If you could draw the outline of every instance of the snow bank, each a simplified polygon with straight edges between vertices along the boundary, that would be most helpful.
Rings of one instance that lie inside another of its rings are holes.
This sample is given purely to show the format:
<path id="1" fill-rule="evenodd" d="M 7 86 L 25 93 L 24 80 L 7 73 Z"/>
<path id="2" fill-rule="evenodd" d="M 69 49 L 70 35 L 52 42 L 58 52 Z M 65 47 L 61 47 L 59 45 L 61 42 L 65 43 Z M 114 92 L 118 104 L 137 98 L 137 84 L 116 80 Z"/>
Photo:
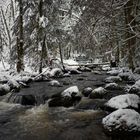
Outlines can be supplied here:
<path id="1" fill-rule="evenodd" d="M 68 69 L 78 69 L 80 67 L 76 65 L 80 64 L 79 63 L 71 59 L 67 59 L 69 60 L 64 60 L 63 62 L 67 70 Z M 71 66 L 74 65 L 76 66 Z"/>
<path id="2" fill-rule="evenodd" d="M 140 104 L 140 97 L 134 94 L 127 94 L 125 95 L 121 95 L 111 98 L 105 105 L 108 107 L 115 109 L 129 108 L 133 108 L 138 109 L 138 108 Z"/>
<path id="3" fill-rule="evenodd" d="M 129 109 L 120 109 L 112 113 L 104 118 L 103 117 L 102 123 L 106 131 L 107 130 L 109 132 L 139 132 L 140 130 L 140 114 L 133 110 Z"/>

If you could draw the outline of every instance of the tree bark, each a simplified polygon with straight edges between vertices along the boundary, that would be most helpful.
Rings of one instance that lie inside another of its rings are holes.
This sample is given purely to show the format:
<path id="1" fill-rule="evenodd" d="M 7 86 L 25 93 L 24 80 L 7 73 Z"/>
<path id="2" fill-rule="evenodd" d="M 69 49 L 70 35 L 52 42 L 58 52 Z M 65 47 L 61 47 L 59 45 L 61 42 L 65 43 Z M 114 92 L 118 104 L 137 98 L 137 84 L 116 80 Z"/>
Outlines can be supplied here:
<path id="1" fill-rule="evenodd" d="M 17 38 L 17 72 L 20 73 L 23 69 L 24 71 L 24 66 L 23 61 L 24 57 L 24 53 L 23 44 L 24 46 L 23 37 L 23 7 L 22 0 L 19 0 L 19 13 L 20 11 L 19 18 L 19 38 Z"/>
<path id="2" fill-rule="evenodd" d="M 125 14 L 125 18 L 126 28 L 128 29 L 126 35 L 126 39 L 128 39 L 127 42 L 128 54 L 128 58 L 129 68 L 133 70 L 134 70 L 134 65 L 135 49 L 136 41 L 136 37 L 133 37 L 136 35 L 131 31 L 134 30 L 135 30 L 135 26 L 136 24 L 134 15 L 133 11 L 134 13 L 134 0 L 129 0 L 125 6 L 124 5 Z"/>

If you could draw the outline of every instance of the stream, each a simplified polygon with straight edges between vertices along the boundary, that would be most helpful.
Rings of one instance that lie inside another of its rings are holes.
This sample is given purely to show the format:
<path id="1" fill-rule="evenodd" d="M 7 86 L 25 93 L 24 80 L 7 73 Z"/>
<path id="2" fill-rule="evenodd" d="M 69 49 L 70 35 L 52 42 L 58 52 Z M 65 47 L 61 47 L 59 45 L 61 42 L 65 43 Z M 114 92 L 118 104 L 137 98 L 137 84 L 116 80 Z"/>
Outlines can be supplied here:
<path id="1" fill-rule="evenodd" d="M 85 72 L 78 75 L 73 75 L 70 77 L 68 77 L 57 79 L 61 85 L 60 87 L 51 87 L 48 82 L 38 82 L 30 83 L 30 87 L 21 89 L 21 90 L 16 96 L 32 94 L 37 98 L 37 106 L 23 106 L 19 104 L 10 102 L 10 100 L 8 104 L 4 99 L 8 97 L 1 98 L 0 105 L 0 140 L 140 140 L 140 137 L 128 136 L 118 137 L 114 137 L 108 136 L 104 133 L 101 122 L 103 117 L 107 116 L 107 112 L 104 111 L 98 108 L 98 105 L 101 101 L 96 100 L 95 102 L 92 98 L 92 102 L 95 104 L 90 104 L 86 107 L 71 107 L 67 108 L 63 107 L 48 107 L 47 100 L 45 103 L 44 98 L 49 98 L 53 95 L 61 92 L 65 89 L 73 85 L 77 85 L 81 92 L 84 88 L 89 87 L 96 88 L 100 86 L 105 86 L 104 80 L 107 76 L 103 71 L 103 75 L 97 75 L 91 72 Z M 114 96 L 117 94 L 122 94 L 123 91 L 114 91 Z M 112 94 L 111 94 L 105 100 L 111 99 Z M 83 100 L 87 101 L 89 99 L 85 98 Z"/>

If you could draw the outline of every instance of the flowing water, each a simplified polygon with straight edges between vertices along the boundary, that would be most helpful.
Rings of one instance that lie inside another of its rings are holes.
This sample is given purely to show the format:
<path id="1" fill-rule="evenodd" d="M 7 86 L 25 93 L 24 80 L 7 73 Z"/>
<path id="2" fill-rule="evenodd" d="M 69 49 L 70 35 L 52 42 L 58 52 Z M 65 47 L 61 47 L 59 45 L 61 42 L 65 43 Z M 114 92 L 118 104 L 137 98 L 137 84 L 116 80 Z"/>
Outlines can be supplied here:
<path id="1" fill-rule="evenodd" d="M 49 97 L 53 95 L 62 91 L 68 87 L 72 85 L 77 85 L 81 90 L 85 87 L 89 86 L 94 88 L 99 86 L 103 84 L 102 80 L 107 76 L 105 75 L 95 75 L 91 73 L 86 73 L 79 75 L 75 75 L 71 77 L 67 78 L 59 79 L 60 83 L 64 86 L 60 87 L 49 87 L 48 82 L 32 83 L 28 89 L 23 89 L 18 93 L 14 94 L 10 94 L 2 98 L 0 102 L 0 140 L 140 140 L 140 137 L 125 137 L 127 136 L 121 137 L 111 137 L 107 136 L 104 132 L 101 124 L 102 118 L 108 114 L 104 111 L 103 111 L 97 107 L 99 103 L 97 99 L 95 103 L 95 107 L 90 108 L 90 105 L 85 108 L 73 107 L 68 108 L 60 107 L 50 108 L 47 103 L 48 102 L 44 103 L 43 96 Z M 21 101 L 17 101 L 17 97 L 25 94 L 31 94 L 35 95 L 38 100 L 38 105 L 33 107 L 34 106 L 26 106 L 26 107 L 16 103 Z M 78 79 L 81 76 L 84 80 Z M 11 103 L 6 103 L 7 100 Z"/>

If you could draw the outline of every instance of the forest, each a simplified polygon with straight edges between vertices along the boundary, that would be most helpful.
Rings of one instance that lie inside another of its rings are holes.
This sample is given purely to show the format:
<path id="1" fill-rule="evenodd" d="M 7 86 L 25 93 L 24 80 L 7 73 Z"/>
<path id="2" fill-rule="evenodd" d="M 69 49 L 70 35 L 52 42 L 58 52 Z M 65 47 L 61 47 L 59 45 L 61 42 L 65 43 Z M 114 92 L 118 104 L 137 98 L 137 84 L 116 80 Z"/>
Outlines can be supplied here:
<path id="1" fill-rule="evenodd" d="M 140 0 L 0 0 L 0 140 L 23 140 L 27 139 L 42 140 L 140 140 L 140 48 Z"/>

